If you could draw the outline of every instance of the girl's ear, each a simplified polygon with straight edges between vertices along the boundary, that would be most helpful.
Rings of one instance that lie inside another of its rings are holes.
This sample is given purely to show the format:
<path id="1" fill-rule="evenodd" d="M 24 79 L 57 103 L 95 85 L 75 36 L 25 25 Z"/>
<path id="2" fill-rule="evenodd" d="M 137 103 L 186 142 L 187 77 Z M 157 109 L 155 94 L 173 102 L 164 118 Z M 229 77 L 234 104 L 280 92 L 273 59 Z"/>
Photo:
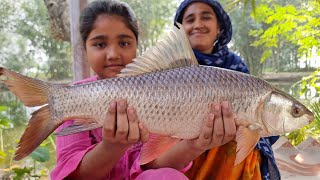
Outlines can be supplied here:
<path id="1" fill-rule="evenodd" d="M 217 28 L 217 36 L 220 36 L 221 31 L 220 30 L 220 24 Z"/>

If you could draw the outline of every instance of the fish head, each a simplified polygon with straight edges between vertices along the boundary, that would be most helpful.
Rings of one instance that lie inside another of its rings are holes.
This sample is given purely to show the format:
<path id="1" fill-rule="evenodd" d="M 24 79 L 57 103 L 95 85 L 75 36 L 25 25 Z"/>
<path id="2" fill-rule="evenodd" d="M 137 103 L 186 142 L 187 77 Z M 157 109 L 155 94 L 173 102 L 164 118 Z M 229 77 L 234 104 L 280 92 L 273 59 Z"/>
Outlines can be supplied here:
<path id="1" fill-rule="evenodd" d="M 263 106 L 261 116 L 264 126 L 269 135 L 279 135 L 285 133 L 291 132 L 311 123 L 314 119 L 313 113 L 301 103 L 289 95 L 281 91 L 277 90 L 278 91 L 272 91 L 268 96 L 263 103 Z"/>

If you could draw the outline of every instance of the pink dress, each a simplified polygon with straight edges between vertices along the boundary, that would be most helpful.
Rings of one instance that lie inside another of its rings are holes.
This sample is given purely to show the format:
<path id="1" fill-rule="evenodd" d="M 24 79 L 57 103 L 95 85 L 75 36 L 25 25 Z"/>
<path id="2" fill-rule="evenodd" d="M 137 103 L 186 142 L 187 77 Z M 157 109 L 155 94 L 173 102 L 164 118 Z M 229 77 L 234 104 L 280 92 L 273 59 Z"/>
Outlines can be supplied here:
<path id="1" fill-rule="evenodd" d="M 57 136 L 56 139 L 57 151 L 56 149 L 57 162 L 56 167 L 52 171 L 50 175 L 52 180 L 60 180 L 65 178 L 75 170 L 80 163 L 85 154 L 89 151 L 94 148 L 97 143 L 101 142 L 102 138 L 102 133 L 101 128 L 91 131 L 91 138 L 89 131 L 88 131 L 66 136 Z M 180 171 L 170 168 L 151 169 L 146 171 L 142 170 L 140 166 L 137 162 L 142 145 L 143 144 L 136 144 L 129 148 L 118 162 L 111 171 L 106 175 L 105 179 L 120 180 L 126 179 L 124 180 L 134 179 L 138 180 L 147 179 L 163 180 L 168 179 L 184 180 L 188 178 L 182 174 L 191 168 L 192 162 L 186 167 Z M 75 84 L 79 84 L 87 82 L 96 81 L 98 76 L 95 76 L 78 82 Z M 72 124 L 72 121 L 66 122 L 57 129 L 57 133 L 63 128 L 68 126 Z M 93 142 L 93 138 L 95 142 Z"/>

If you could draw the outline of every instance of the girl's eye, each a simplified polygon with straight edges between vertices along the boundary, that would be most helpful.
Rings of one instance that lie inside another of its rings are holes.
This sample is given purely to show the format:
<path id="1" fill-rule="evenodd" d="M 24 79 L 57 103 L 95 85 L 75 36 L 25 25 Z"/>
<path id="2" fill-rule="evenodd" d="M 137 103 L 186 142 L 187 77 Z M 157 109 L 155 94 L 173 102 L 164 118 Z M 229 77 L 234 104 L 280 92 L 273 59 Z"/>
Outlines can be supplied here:
<path id="1" fill-rule="evenodd" d="M 106 44 L 104 43 L 96 43 L 93 45 L 99 48 L 102 48 L 106 46 Z"/>
<path id="2" fill-rule="evenodd" d="M 128 42 L 121 42 L 119 43 L 121 47 L 125 47 L 130 45 L 130 43 Z"/>
<path id="3" fill-rule="evenodd" d="M 212 18 L 209 16 L 205 16 L 201 18 L 205 20 L 210 20 Z"/>
<path id="4" fill-rule="evenodd" d="M 192 18 L 188 19 L 186 19 L 186 22 L 189 23 L 189 24 L 194 22 L 194 19 Z"/>

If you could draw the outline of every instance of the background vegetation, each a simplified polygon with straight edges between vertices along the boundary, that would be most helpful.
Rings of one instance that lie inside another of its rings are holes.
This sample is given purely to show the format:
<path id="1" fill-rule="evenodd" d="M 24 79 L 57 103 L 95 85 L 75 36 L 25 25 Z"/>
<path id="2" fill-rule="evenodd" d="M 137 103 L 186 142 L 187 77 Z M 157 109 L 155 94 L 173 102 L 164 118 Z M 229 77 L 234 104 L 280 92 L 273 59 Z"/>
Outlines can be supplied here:
<path id="1" fill-rule="evenodd" d="M 320 112 L 318 99 L 320 90 L 318 80 L 320 31 L 320 5 L 318 0 L 305 0 L 301 1 L 295 0 L 220 0 L 227 10 L 232 20 L 234 33 L 230 49 L 239 54 L 246 62 L 252 74 L 262 77 L 267 72 L 310 72 L 310 75 L 289 83 L 280 83 L 280 88 L 284 88 L 294 96 L 300 99 L 313 109 L 317 119 L 314 123 L 293 133 L 286 135 L 296 145 L 310 135 L 319 140 L 320 130 L 319 116 Z M 52 37 L 51 28 L 47 7 L 43 0 L 20 0 L 16 1 L 6 0 L 0 0 L 0 65 L 17 71 L 29 76 L 50 81 L 72 81 L 71 47 L 69 42 L 56 39 Z M 55 160 L 55 145 L 54 136 L 50 136 L 32 155 L 22 161 L 16 162 L 12 160 L 16 144 L 22 133 L 33 109 L 27 109 L 0 84 L 0 177 L 5 177 L 19 179 L 27 178 L 32 179 L 46 178 L 49 170 L 53 168 Z M 154 44 L 157 40 L 172 24 L 174 13 L 181 0 L 125 0 L 134 10 L 139 20 L 141 30 L 139 44 L 139 52 L 141 53 Z"/>

